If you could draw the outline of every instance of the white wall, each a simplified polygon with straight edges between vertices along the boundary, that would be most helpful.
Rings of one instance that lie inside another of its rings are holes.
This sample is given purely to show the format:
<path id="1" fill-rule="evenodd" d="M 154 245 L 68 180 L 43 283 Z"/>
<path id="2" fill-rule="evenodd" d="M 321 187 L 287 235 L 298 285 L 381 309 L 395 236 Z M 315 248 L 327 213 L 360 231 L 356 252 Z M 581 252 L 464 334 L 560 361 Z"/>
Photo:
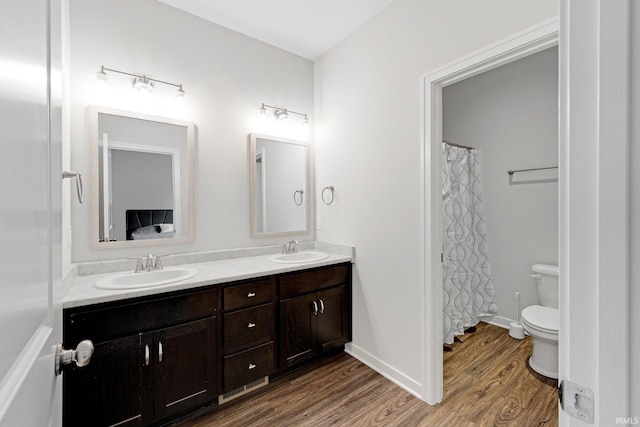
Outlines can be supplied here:
<path id="1" fill-rule="evenodd" d="M 422 170 L 420 76 L 451 61 L 557 14 L 557 1 L 494 0 L 490 2 L 463 0 L 452 2 L 416 0 L 397 0 L 357 31 L 318 60 L 315 65 L 316 159 L 316 192 L 325 186 L 334 185 L 337 199 L 331 207 L 318 203 L 318 213 L 322 218 L 322 230 L 318 231 L 318 240 L 356 245 L 357 259 L 354 271 L 353 322 L 353 353 L 416 394 L 423 395 L 425 318 L 424 291 L 425 263 L 422 258 L 421 181 L 424 174 Z"/>
<path id="2" fill-rule="evenodd" d="M 281 239 L 251 239 L 249 225 L 249 184 L 247 136 L 251 131 L 264 132 L 257 125 L 261 103 L 278 105 L 309 114 L 313 124 L 313 66 L 312 62 L 152 0 L 109 0 L 70 0 L 71 169 L 89 177 L 92 166 L 89 157 L 86 114 L 86 107 L 93 104 L 192 121 L 196 124 L 197 168 L 195 196 L 196 214 L 195 241 L 191 244 L 153 248 L 154 251 L 175 253 L 212 250 L 279 243 Z M 91 250 L 89 244 L 90 205 L 80 205 L 71 199 L 71 221 L 73 228 L 72 262 L 121 258 L 141 254 L 139 249 Z M 108 87 L 102 92 L 97 88 L 95 76 L 101 65 L 184 85 L 187 95 L 186 104 L 180 107 L 172 97 L 172 89 L 158 84 L 152 97 L 146 99 L 133 95 L 130 78 L 111 73 Z M 96 188 L 96 183 L 84 182 L 87 199 Z M 313 231 L 299 240 L 311 240 L 316 236 Z"/>
<path id="3" fill-rule="evenodd" d="M 558 264 L 558 201 L 557 170 L 539 171 L 515 174 L 511 186 L 507 170 L 558 166 L 558 48 L 552 48 L 444 88 L 443 93 L 443 130 L 444 140 L 482 149 L 483 189 L 483 202 L 488 245 L 499 316 L 512 320 L 516 319 L 515 292 L 521 292 L 520 308 L 539 303 L 531 273 L 531 265 L 537 263 Z"/>

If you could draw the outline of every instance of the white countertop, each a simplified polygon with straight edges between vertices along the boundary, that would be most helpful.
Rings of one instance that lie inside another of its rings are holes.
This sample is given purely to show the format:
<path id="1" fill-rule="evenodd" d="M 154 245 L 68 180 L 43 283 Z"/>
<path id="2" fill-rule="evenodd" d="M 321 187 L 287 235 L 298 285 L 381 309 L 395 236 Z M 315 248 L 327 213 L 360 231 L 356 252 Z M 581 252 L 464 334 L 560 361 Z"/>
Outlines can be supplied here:
<path id="1" fill-rule="evenodd" d="M 121 290 L 107 290 L 99 289 L 94 286 L 96 281 L 114 274 L 114 273 L 93 274 L 75 277 L 63 300 L 63 308 L 70 308 L 120 300 L 200 287 L 210 285 L 260 277 L 270 275 L 290 272 L 354 261 L 353 255 L 328 253 L 328 257 L 320 261 L 294 264 L 286 264 L 276 263 L 268 260 L 270 255 L 261 255 L 186 264 L 180 264 L 181 267 L 195 268 L 199 273 L 191 278 L 182 281 L 160 286 Z"/>

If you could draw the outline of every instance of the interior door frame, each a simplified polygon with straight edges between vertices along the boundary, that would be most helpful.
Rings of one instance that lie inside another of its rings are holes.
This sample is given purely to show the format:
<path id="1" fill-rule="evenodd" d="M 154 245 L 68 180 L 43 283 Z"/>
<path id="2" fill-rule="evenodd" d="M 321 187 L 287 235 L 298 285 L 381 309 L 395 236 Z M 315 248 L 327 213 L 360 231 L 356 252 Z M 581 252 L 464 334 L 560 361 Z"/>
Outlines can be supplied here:
<path id="1" fill-rule="evenodd" d="M 443 117 L 442 88 L 557 45 L 559 41 L 559 21 L 556 16 L 538 24 L 461 58 L 422 77 L 422 161 L 421 174 L 423 178 L 421 193 L 423 210 L 422 215 L 423 230 L 421 230 L 424 265 L 423 277 L 424 289 L 423 323 L 426 335 L 424 339 L 424 375 L 422 389 L 422 399 L 430 404 L 440 403 L 443 396 L 443 367 L 442 344 L 443 316 L 442 302 L 443 298 L 441 258 L 442 246 L 442 216 L 440 148 L 443 137 Z"/>

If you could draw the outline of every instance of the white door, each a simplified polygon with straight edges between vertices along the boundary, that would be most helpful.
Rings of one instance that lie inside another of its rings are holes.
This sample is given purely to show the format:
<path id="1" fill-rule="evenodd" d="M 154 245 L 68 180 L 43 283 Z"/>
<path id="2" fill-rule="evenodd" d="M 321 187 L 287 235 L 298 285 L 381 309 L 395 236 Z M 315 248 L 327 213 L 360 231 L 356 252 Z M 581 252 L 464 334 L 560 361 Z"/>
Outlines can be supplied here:
<path id="1" fill-rule="evenodd" d="M 60 383 L 54 373 L 53 346 L 61 340 L 61 152 L 60 83 L 60 0 L 2 1 L 0 10 L 0 293 L 0 426 L 56 426 L 61 424 Z"/>

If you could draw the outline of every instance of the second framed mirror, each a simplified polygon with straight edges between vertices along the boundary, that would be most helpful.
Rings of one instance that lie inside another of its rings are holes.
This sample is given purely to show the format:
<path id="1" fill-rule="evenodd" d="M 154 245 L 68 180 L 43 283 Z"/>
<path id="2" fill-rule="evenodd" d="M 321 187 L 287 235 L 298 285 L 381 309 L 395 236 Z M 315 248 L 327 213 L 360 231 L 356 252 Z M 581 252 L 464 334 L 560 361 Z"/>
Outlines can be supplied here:
<path id="1" fill-rule="evenodd" d="M 309 197 L 309 156 L 308 147 L 306 142 L 261 134 L 251 133 L 249 137 L 249 159 L 251 198 L 251 237 L 264 237 L 298 235 L 309 233 L 310 228 Z"/>

